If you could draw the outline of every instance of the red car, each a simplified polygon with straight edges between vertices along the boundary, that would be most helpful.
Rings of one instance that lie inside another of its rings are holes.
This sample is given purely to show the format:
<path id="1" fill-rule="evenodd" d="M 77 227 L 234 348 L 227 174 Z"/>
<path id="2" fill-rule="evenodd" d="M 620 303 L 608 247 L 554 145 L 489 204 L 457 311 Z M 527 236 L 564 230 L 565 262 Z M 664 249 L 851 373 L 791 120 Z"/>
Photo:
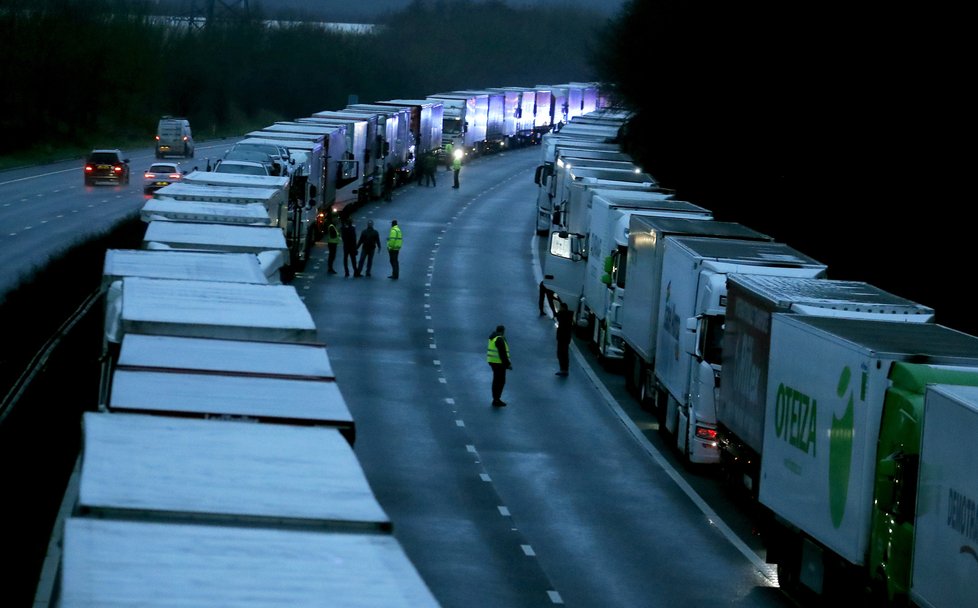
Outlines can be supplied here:
<path id="1" fill-rule="evenodd" d="M 125 185 L 129 185 L 130 175 L 129 159 L 125 158 L 120 149 L 96 149 L 91 152 L 86 159 L 84 170 L 84 182 L 87 187 L 102 182 L 107 182 Z"/>

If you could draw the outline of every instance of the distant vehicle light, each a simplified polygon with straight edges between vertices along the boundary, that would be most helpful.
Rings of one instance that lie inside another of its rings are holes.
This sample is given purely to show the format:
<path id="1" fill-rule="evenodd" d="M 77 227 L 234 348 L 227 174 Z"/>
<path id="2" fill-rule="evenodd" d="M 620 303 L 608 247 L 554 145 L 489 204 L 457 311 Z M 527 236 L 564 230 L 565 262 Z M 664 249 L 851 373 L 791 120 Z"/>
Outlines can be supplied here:
<path id="1" fill-rule="evenodd" d="M 462 158 L 464 154 L 462 150 L 461 149 L 457 149 L 453 151 L 453 156 L 458 159 Z"/>

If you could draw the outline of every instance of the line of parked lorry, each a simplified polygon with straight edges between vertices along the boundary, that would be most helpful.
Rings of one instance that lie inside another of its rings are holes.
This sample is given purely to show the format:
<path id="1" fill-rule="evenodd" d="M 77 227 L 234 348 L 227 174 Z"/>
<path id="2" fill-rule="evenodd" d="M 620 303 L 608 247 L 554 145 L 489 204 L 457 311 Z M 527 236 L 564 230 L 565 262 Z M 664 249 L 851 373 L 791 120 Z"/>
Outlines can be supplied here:
<path id="1" fill-rule="evenodd" d="M 353 450 L 356 427 L 310 313 L 290 281 L 307 259 L 322 215 L 379 197 L 369 176 L 382 164 L 400 162 L 443 146 L 442 102 L 429 100 L 394 100 L 270 125 L 235 144 L 283 146 L 278 175 L 252 175 L 196 170 L 155 191 L 139 213 L 147 228 L 140 249 L 106 251 L 102 277 L 104 325 L 98 407 L 83 414 L 81 451 L 55 530 L 34 604 L 55 606 L 204 605 L 433 607 L 439 605 L 392 533 L 393 525 L 374 495 Z M 498 147 L 484 137 L 465 151 L 478 154 Z M 541 89 L 566 90 L 542 86 L 516 90 L 536 100 Z M 456 111 L 466 135 L 475 116 Z"/>
<path id="2" fill-rule="evenodd" d="M 863 282 L 831 280 L 826 265 L 743 224 L 716 221 L 709 210 L 679 199 L 634 163 L 618 146 L 618 134 L 629 115 L 601 108 L 542 138 L 543 163 L 537 168 L 537 232 L 547 237 L 543 286 L 573 311 L 580 333 L 603 361 L 620 367 L 631 392 L 658 416 L 660 431 L 690 465 L 719 468 L 719 478 L 748 497 L 762 516 L 768 563 L 776 563 L 781 587 L 790 594 L 844 598 L 865 590 L 880 605 L 951 608 L 978 604 L 978 450 L 970 439 L 978 432 L 978 338 L 935 323 L 935 310 Z"/>
<path id="3" fill-rule="evenodd" d="M 447 149 L 467 157 L 540 142 L 542 136 L 606 102 L 600 96 L 594 82 L 526 87 L 505 87 L 437 93 L 421 99 L 392 99 L 368 103 L 350 103 L 344 109 L 319 112 L 290 121 L 279 121 L 245 135 L 206 171 L 195 171 L 170 184 L 153 182 L 154 199 L 143 208 L 144 218 L 203 221 L 228 205 L 235 209 L 235 223 L 254 223 L 259 221 L 254 203 L 264 205 L 268 216 L 264 224 L 284 231 L 288 256 L 275 260 L 279 268 L 269 268 L 269 275 L 279 272 L 285 277 L 304 267 L 315 242 L 323 237 L 330 214 L 343 214 L 369 201 L 380 200 L 386 187 L 395 187 L 418 179 L 422 159 L 428 155 L 442 156 Z M 392 169 L 395 183 L 384 185 L 387 170 Z M 157 246 L 180 246 L 176 243 L 161 243 Z M 160 124 L 176 122 L 169 117 Z"/>

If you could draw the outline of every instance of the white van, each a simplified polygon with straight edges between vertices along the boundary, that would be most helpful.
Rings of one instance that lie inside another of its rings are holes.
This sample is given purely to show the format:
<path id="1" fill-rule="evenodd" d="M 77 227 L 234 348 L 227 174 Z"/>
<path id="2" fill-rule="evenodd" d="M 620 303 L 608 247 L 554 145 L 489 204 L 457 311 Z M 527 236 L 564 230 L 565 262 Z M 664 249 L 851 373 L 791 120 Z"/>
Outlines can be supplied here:
<path id="1" fill-rule="evenodd" d="M 165 116 L 159 122 L 156 137 L 156 158 L 162 158 L 169 156 L 178 156 L 189 158 L 194 158 L 195 146 L 189 121 L 185 119 Z"/>

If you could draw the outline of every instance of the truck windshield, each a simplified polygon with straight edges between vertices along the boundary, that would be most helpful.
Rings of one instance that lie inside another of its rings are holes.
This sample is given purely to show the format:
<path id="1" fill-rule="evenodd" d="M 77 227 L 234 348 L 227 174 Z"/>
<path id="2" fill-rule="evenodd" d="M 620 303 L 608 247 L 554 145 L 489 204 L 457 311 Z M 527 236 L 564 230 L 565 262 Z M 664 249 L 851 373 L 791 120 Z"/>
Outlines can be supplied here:
<path id="1" fill-rule="evenodd" d="M 722 343 L 724 328 L 725 316 L 721 315 L 710 315 L 705 317 L 704 322 L 705 327 L 702 336 L 703 341 L 701 345 L 703 359 L 708 363 L 712 365 L 721 365 Z"/>

